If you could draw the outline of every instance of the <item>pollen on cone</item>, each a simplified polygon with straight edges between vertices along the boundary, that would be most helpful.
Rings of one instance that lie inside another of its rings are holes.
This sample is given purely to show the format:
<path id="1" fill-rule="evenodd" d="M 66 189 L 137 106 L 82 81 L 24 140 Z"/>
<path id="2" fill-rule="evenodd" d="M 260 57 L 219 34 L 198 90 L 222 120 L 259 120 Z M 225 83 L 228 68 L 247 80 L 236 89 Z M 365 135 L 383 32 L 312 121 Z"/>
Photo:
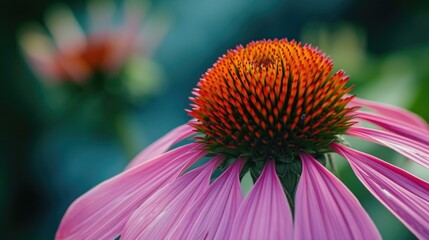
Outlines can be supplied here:
<path id="1" fill-rule="evenodd" d="M 354 109 L 345 107 L 352 97 L 344 97 L 352 89 L 345 86 L 349 78 L 342 70 L 330 76 L 333 65 L 332 61 L 321 52 L 309 45 L 302 46 L 299 42 L 283 40 L 266 40 L 249 43 L 246 47 L 241 46 L 229 51 L 201 78 L 197 88 L 193 92 L 193 107 L 189 114 L 199 121 L 192 124 L 204 135 L 200 138 L 211 151 L 231 154 L 238 153 L 264 157 L 272 155 L 280 155 L 300 150 L 315 151 L 325 147 L 334 140 L 337 135 L 343 132 L 352 125 L 350 113 Z"/>

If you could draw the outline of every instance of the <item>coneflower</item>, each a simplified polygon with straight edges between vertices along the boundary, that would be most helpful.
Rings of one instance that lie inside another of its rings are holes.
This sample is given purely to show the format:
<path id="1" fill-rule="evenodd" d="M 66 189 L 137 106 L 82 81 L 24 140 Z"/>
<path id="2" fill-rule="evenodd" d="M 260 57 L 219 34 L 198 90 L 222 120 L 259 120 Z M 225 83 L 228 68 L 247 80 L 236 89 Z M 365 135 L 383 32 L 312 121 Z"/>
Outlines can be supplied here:
<path id="1" fill-rule="evenodd" d="M 106 13 L 102 15 L 93 13 L 88 16 L 90 29 L 88 31 L 84 31 L 71 11 L 67 6 L 57 6 L 51 10 L 47 16 L 47 25 L 50 35 L 35 24 L 25 27 L 20 35 L 20 42 L 25 57 L 28 61 L 33 70 L 41 79 L 56 82 L 72 82 L 82 84 L 90 80 L 96 73 L 111 74 L 117 71 L 122 67 L 124 59 L 131 53 L 136 50 L 136 46 L 135 41 L 138 30 L 136 23 L 129 21 L 125 22 L 121 31 L 114 28 L 112 21 Z M 99 23 L 102 16 L 106 26 L 101 27 Z M 98 9 L 99 12 L 106 12 L 105 9 Z"/>
<path id="2" fill-rule="evenodd" d="M 87 14 L 79 14 L 87 17 L 84 19 L 76 17 L 67 5 L 57 5 L 51 8 L 46 15 L 46 30 L 37 23 L 26 24 L 19 33 L 19 41 L 23 54 L 33 71 L 41 80 L 59 83 L 73 83 L 83 85 L 99 77 L 110 78 L 121 73 L 132 58 L 139 54 L 147 58 L 166 30 L 165 21 L 161 21 L 153 27 L 143 21 L 143 12 L 139 11 L 143 8 L 130 1 L 124 1 L 122 7 L 112 1 L 90 1 Z M 80 20 L 85 20 L 86 25 L 82 25 Z M 144 34 L 144 41 L 141 40 Z"/>
<path id="3" fill-rule="evenodd" d="M 133 160 L 125 171 L 95 187 L 75 201 L 68 209 L 58 229 L 56 239 L 113 239 L 119 236 L 123 239 L 380 239 L 379 232 L 359 202 L 340 180 L 325 167 L 327 155 L 337 153 L 346 159 L 359 179 L 367 189 L 418 237 L 423 239 L 429 237 L 429 184 L 405 171 L 375 157 L 346 146 L 343 139 L 344 134 L 386 146 L 427 168 L 429 167 L 429 132 L 427 123 L 417 116 L 402 109 L 357 98 L 349 94 L 352 88 L 346 86 L 349 78 L 343 71 L 331 74 L 333 62 L 321 52 L 311 46 L 284 39 L 252 42 L 245 47 L 240 46 L 221 57 L 203 76 L 193 92 L 192 109 L 188 113 L 194 118 L 189 123 L 175 129 L 148 147 Z M 248 171 L 255 183 L 246 196 L 242 196 L 240 180 Z M 168 151 L 173 144 L 194 135 L 195 142 Z M 194 170 L 187 170 L 203 158 L 207 162 Z M 374 129 L 361 126 L 360 122 L 369 122 L 381 128 Z M 360 107 L 371 108 L 374 112 L 363 111 Z M 213 174 L 215 170 L 222 174 Z"/>

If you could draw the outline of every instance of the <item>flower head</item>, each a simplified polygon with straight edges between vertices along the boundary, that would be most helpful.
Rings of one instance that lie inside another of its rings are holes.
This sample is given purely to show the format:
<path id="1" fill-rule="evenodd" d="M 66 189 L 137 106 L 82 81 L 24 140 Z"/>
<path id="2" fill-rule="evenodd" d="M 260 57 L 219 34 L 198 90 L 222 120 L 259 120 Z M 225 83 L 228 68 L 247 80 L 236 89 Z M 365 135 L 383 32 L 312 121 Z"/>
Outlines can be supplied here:
<path id="1" fill-rule="evenodd" d="M 247 155 L 253 160 L 260 159 L 265 160 L 271 156 L 277 159 L 288 161 L 284 158 L 296 157 L 299 151 L 306 151 L 314 153 L 322 151 L 352 124 L 350 120 L 352 116 L 345 116 L 354 109 L 345 106 L 350 101 L 352 97 L 343 97 L 352 89 L 345 86 L 349 77 L 341 71 L 331 76 L 332 64 L 331 60 L 317 50 L 308 45 L 302 46 L 298 43 L 281 40 L 253 42 L 244 47 L 240 46 L 224 55 L 203 77 L 194 91 L 194 108 L 190 111 L 190 115 L 199 121 L 192 124 L 199 132 L 203 133 L 202 141 L 212 152 L 231 154 L 236 156 Z"/>
<path id="2" fill-rule="evenodd" d="M 417 116 L 405 110 L 360 99 L 348 95 L 352 88 L 346 86 L 348 77 L 341 71 L 331 75 L 332 63 L 324 54 L 310 46 L 284 40 L 263 40 L 227 52 L 201 79 L 193 93 L 191 115 L 194 119 L 189 123 L 179 127 L 148 147 L 133 160 L 124 172 L 90 190 L 71 205 L 64 217 L 57 233 L 57 238 L 114 238 L 120 235 L 122 239 L 170 238 L 191 239 L 379 239 L 380 235 L 372 221 L 359 202 L 340 180 L 327 170 L 325 156 L 336 152 L 347 160 L 359 179 L 373 195 L 400 219 L 419 238 L 429 238 L 429 183 L 414 176 L 382 160 L 344 145 L 343 136 L 348 135 L 384 145 L 427 168 L 429 167 L 429 129 L 427 123 Z M 246 196 L 242 196 L 240 181 L 246 172 L 251 172 L 255 184 Z M 195 142 L 167 151 L 172 145 L 195 134 Z M 191 171 L 186 170 L 203 157 L 210 157 L 205 164 Z M 375 129 L 360 126 L 360 122 L 369 122 L 381 128 Z M 377 113 L 362 111 L 360 107 L 370 108 Z M 215 168 L 221 170 L 220 177 L 214 177 Z"/>
<path id="3" fill-rule="evenodd" d="M 93 22 L 90 22 L 91 29 L 86 34 L 68 7 L 64 6 L 58 6 L 50 10 L 47 16 L 47 24 L 50 34 L 54 37 L 52 39 L 34 24 L 22 31 L 20 38 L 23 51 L 26 57 L 36 73 L 43 79 L 60 82 L 73 82 L 82 83 L 88 81 L 96 72 L 117 71 L 123 60 L 123 58 L 135 48 L 134 35 L 136 31 L 136 24 L 128 22 L 124 24 L 124 30 L 120 32 L 112 26 L 108 28 L 98 29 Z M 93 17 L 89 20 L 96 21 Z"/>
<path id="4" fill-rule="evenodd" d="M 98 128 L 102 126 L 103 130 L 116 134 L 120 139 L 127 127 L 121 126 L 130 108 L 142 103 L 158 93 L 163 83 L 163 69 L 152 60 L 151 54 L 165 32 L 167 28 L 167 19 L 155 10 L 143 15 L 145 9 L 144 3 L 128 0 L 118 2 L 111 0 L 102 1 L 92 0 L 85 11 L 74 14 L 68 6 L 60 4 L 52 6 L 47 12 L 44 27 L 37 23 L 31 23 L 23 26 L 18 36 L 23 55 L 36 77 L 46 84 L 42 88 L 45 92 L 47 106 L 51 111 L 53 121 L 62 121 L 70 119 L 72 115 L 79 116 L 85 124 L 92 124 L 92 128 Z M 130 146 L 126 146 L 127 151 L 134 152 Z"/>
<path id="5" fill-rule="evenodd" d="M 36 75 L 42 80 L 51 83 L 70 83 L 80 85 L 101 85 L 106 85 L 106 79 L 118 78 L 118 75 L 126 75 L 129 71 L 133 71 L 134 65 L 139 61 L 139 70 L 143 69 L 148 72 L 148 64 L 142 66 L 141 62 L 152 63 L 150 67 L 155 69 L 156 65 L 151 62 L 148 57 L 157 43 L 164 34 L 166 27 L 164 19 L 154 26 L 147 26 L 154 23 L 148 20 L 146 24 L 142 23 L 143 16 L 142 7 L 131 1 L 126 1 L 120 6 L 112 1 L 90 1 L 85 19 L 76 17 L 67 5 L 54 5 L 46 15 L 46 23 L 47 31 L 37 23 L 28 24 L 23 28 L 19 35 L 20 44 L 25 58 Z M 157 83 L 156 79 L 140 79 L 141 85 L 150 85 L 144 81 Z M 121 79 L 126 82 L 135 80 Z M 135 88 L 136 83 L 126 83 L 133 84 L 132 88 Z M 129 76 L 120 76 L 120 78 L 126 78 Z M 149 15 L 153 18 L 157 16 Z"/>

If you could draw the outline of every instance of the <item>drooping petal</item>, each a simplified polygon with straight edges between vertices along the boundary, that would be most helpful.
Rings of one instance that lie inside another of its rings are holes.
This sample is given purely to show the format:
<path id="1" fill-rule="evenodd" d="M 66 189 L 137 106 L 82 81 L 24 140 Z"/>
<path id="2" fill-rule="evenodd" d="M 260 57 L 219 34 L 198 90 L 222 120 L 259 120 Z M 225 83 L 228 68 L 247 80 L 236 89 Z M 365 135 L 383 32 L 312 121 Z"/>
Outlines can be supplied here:
<path id="1" fill-rule="evenodd" d="M 211 175 L 215 168 L 225 157 L 217 156 L 204 165 L 180 177 L 157 192 L 139 207 L 133 214 L 128 221 L 121 235 L 121 239 L 165 239 L 167 234 L 177 225 L 187 209 L 191 208 L 195 200 L 203 194 L 208 189 Z"/>
<path id="2" fill-rule="evenodd" d="M 429 239 L 429 183 L 410 174 L 405 171 L 394 166 L 375 157 L 349 148 L 338 144 L 333 144 L 332 149 L 349 161 L 355 174 L 371 193 L 393 213 L 397 217 L 420 239 Z"/>
<path id="3" fill-rule="evenodd" d="M 380 115 L 372 113 L 363 112 L 359 111 L 356 117 L 361 119 L 372 123 L 392 132 L 426 144 L 429 144 L 429 129 L 418 128 L 411 124 L 405 124 L 402 122 Z"/>
<path id="4" fill-rule="evenodd" d="M 383 115 L 385 115 L 391 118 L 397 119 L 397 120 L 407 124 L 411 124 L 416 126 L 420 128 L 428 130 L 429 126 L 421 117 L 413 113 L 401 108 L 394 106 L 380 103 L 362 99 L 355 97 L 350 101 L 348 105 L 353 106 L 364 106 L 369 108 Z"/>
<path id="5" fill-rule="evenodd" d="M 295 239 L 381 239 L 381 238 L 375 226 L 370 218 L 354 195 L 331 173 L 326 169 L 310 155 L 302 153 L 300 156 L 302 160 L 302 174 L 298 186 L 295 199 L 296 206 L 295 211 Z"/>
<path id="6" fill-rule="evenodd" d="M 262 173 L 242 203 L 236 216 L 234 222 L 230 236 L 230 239 L 292 239 L 293 235 L 293 229 L 292 216 L 287 199 L 281 184 L 276 173 L 274 161 L 268 161 Z"/>
<path id="7" fill-rule="evenodd" d="M 192 208 L 185 215 L 177 226 L 174 231 L 170 233 L 169 238 L 176 239 L 225 239 L 231 230 L 232 223 L 236 213 L 242 200 L 242 193 L 239 178 L 239 174 L 244 163 L 244 159 L 237 159 L 221 176 L 212 183 L 207 191 L 193 204 Z"/>
<path id="8" fill-rule="evenodd" d="M 127 169 L 134 167 L 161 154 L 165 152 L 173 145 L 178 142 L 183 140 L 193 134 L 194 128 L 187 124 L 178 127 L 172 130 L 164 136 L 153 143 L 147 147 L 141 152 L 128 164 Z"/>
<path id="9" fill-rule="evenodd" d="M 102 183 L 89 191 L 79 198 L 70 206 L 62 220 L 56 235 L 56 239 L 113 239 L 118 236 L 131 214 L 146 200 L 159 189 L 175 179 L 186 168 L 202 157 L 206 152 L 200 149 L 202 145 L 195 143 L 189 144 L 166 153 L 145 163 L 124 172 Z"/>
<path id="10" fill-rule="evenodd" d="M 427 168 L 429 168 L 429 145 L 419 142 L 413 140 L 396 134 L 384 131 L 366 128 L 353 126 L 348 129 L 346 133 L 349 135 L 357 137 L 380 144 L 388 147 L 396 151 L 406 157 Z"/>

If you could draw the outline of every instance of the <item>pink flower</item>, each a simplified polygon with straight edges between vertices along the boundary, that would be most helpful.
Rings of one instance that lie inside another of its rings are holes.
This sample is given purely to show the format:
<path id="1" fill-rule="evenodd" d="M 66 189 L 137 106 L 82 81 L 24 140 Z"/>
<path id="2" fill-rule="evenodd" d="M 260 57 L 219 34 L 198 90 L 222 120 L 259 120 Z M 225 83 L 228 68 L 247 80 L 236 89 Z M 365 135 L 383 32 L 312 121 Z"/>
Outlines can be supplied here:
<path id="1" fill-rule="evenodd" d="M 348 161 L 356 175 L 366 188 L 419 238 L 429 238 L 429 183 L 389 163 L 345 145 L 342 136 L 352 136 L 388 147 L 429 169 L 429 125 L 419 117 L 402 109 L 361 99 L 348 95 L 351 89 L 345 86 L 349 78 L 341 71 L 331 75 L 332 61 L 322 53 L 310 46 L 284 40 L 263 40 L 228 51 L 201 79 L 193 94 L 191 115 L 195 120 L 175 129 L 140 153 L 129 165 L 125 171 L 97 186 L 79 198 L 69 207 L 58 229 L 56 239 L 113 239 L 119 236 L 123 239 L 381 239 L 377 229 L 359 202 L 340 180 L 325 168 L 325 155 L 337 153 Z M 255 182 L 247 196 L 242 195 L 240 180 L 249 171 Z M 193 135 L 195 142 L 170 150 L 171 146 Z M 205 164 L 192 170 L 188 169 L 204 157 L 210 159 Z M 361 122 L 369 122 L 380 128 L 375 129 L 361 126 Z M 373 112 L 363 111 L 360 107 L 370 108 Z"/>
<path id="2" fill-rule="evenodd" d="M 106 1 L 102 3 L 90 3 L 87 16 L 87 27 L 84 29 L 67 6 L 60 5 L 48 12 L 46 23 L 49 33 L 36 24 L 29 25 L 20 33 L 20 43 L 24 56 L 35 73 L 40 79 L 55 82 L 72 82 L 81 84 L 88 81 L 97 74 L 111 75 L 116 74 L 122 69 L 127 59 L 137 51 L 150 51 L 154 44 L 155 37 L 145 36 L 145 47 L 141 43 L 141 37 L 147 27 L 141 25 L 142 16 L 141 12 L 136 11 L 137 8 L 127 1 L 123 8 L 118 7 L 112 2 Z M 151 32 L 151 36 L 160 36 L 163 30 Z M 114 19 L 118 12 L 121 19 Z M 165 29 L 160 24 L 159 29 Z"/>

